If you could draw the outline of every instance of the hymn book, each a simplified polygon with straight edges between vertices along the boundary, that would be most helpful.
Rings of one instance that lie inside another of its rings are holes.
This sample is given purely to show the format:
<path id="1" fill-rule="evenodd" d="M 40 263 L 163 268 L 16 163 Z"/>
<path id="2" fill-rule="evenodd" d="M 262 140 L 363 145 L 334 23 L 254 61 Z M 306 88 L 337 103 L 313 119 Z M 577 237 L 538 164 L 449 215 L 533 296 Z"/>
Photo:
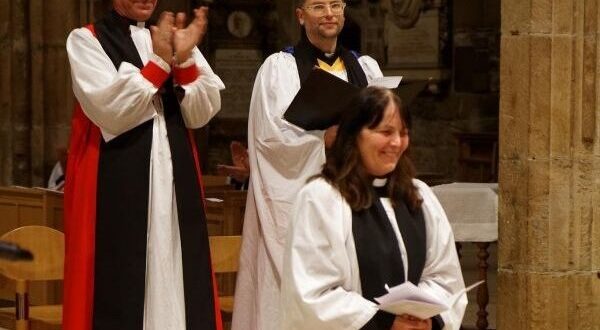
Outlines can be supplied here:
<path id="1" fill-rule="evenodd" d="M 284 119 L 293 124 L 306 130 L 324 130 L 338 123 L 341 116 L 361 89 L 321 69 L 313 69 L 294 98 L 284 115 Z M 402 78 L 401 76 L 390 76 L 377 78 L 370 82 L 369 86 L 377 86 L 392 89 L 397 88 Z"/>

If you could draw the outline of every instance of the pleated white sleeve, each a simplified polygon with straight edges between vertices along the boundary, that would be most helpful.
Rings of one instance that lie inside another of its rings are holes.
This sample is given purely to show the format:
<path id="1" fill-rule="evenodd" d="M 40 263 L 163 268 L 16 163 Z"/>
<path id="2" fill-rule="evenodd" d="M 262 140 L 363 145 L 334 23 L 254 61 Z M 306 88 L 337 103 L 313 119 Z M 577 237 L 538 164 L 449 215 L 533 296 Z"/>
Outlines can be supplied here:
<path id="1" fill-rule="evenodd" d="M 371 319 L 378 309 L 374 303 L 362 297 L 358 265 L 352 230 L 352 212 L 339 193 L 322 179 L 316 179 L 301 190 L 294 208 L 293 223 L 290 229 L 285 251 L 281 301 L 283 310 L 283 329 L 359 329 Z M 451 228 L 439 203 L 427 185 L 420 181 L 413 180 L 423 198 L 423 209 L 425 218 L 427 246 L 425 266 L 419 283 L 420 287 L 444 300 L 465 287 L 454 244 Z M 459 329 L 467 302 L 466 296 L 462 296 L 452 309 L 441 314 L 445 324 L 444 330 L 455 330 Z"/>
<path id="2" fill-rule="evenodd" d="M 356 254 L 347 252 L 354 251 L 351 227 L 351 210 L 336 190 L 322 179 L 318 179 L 311 182 L 301 190 L 294 208 L 293 223 L 289 231 L 284 260 L 284 275 L 282 279 L 282 329 L 294 330 L 299 329 L 311 329 L 346 330 L 359 329 L 371 319 L 377 311 L 376 305 L 360 295 L 360 278 L 357 271 Z"/>
<path id="3" fill-rule="evenodd" d="M 254 118 L 255 128 L 253 132 L 257 150 L 267 157 L 277 172 L 289 174 L 299 178 L 304 170 L 314 169 L 316 164 L 320 165 L 324 159 L 324 147 L 322 139 L 323 131 L 306 131 L 286 121 L 283 116 L 296 93 L 301 88 L 293 57 L 286 53 L 277 53 L 270 56 L 262 65 L 257 75 L 254 85 L 251 103 L 251 114 Z M 317 159 L 311 157 L 317 155 Z"/>
<path id="4" fill-rule="evenodd" d="M 262 65 L 255 80 L 250 107 L 248 137 L 252 189 L 255 197 L 256 205 L 251 207 L 256 209 L 266 249 L 275 267 L 276 276 L 281 277 L 282 252 L 291 209 L 297 193 L 309 177 L 319 172 L 325 158 L 323 139 L 323 131 L 305 131 L 281 118 L 300 87 L 300 84 L 294 58 L 288 53 L 277 53 L 270 56 Z"/>
<path id="5" fill-rule="evenodd" d="M 358 58 L 358 61 L 362 68 L 367 78 L 367 82 L 371 82 L 371 80 L 384 76 L 376 60 L 369 56 L 365 55 Z"/>
<path id="6" fill-rule="evenodd" d="M 205 58 L 197 48 L 194 48 L 192 54 L 193 62 L 190 64 L 198 66 L 199 74 L 196 79 L 189 83 L 180 85 L 186 93 L 180 103 L 181 111 L 186 127 L 191 128 L 198 128 L 207 124 L 210 119 L 216 115 L 221 108 L 221 100 L 220 93 L 225 87 L 221 80 L 212 70 Z"/>
<path id="7" fill-rule="evenodd" d="M 67 51 L 71 68 L 71 73 L 74 93 L 84 112 L 92 122 L 100 128 L 105 139 L 108 140 L 125 132 L 152 118 L 156 115 L 156 110 L 153 104 L 153 98 L 158 89 L 152 82 L 145 77 L 137 67 L 124 61 L 117 71 L 109 58 L 98 41 L 87 28 L 80 28 L 72 31 L 67 40 Z"/>
<path id="8" fill-rule="evenodd" d="M 158 90 L 172 71 L 168 64 L 152 54 L 152 44 L 150 34 L 147 29 L 132 27 L 132 38 L 145 67 L 141 70 L 130 63 L 124 62 L 116 69 L 98 41 L 86 27 L 72 31 L 67 40 L 67 50 L 70 62 L 74 93 L 84 112 L 101 130 L 105 140 L 109 140 L 153 118 L 162 106 Z M 187 128 L 197 128 L 206 124 L 221 108 L 220 90 L 225 89 L 222 81 L 212 70 L 198 49 L 194 47 L 192 65 L 197 65 L 200 74 L 191 81 L 181 86 L 186 93 L 181 101 L 181 111 Z M 149 66 L 153 66 L 155 70 L 144 70 Z"/>
<path id="9" fill-rule="evenodd" d="M 264 234 L 268 249 L 272 256 L 280 260 L 278 255 L 285 238 L 288 214 L 297 193 L 309 177 L 319 172 L 325 160 L 324 130 L 306 131 L 286 121 L 283 116 L 300 87 L 296 63 L 292 55 L 281 52 L 270 56 L 260 68 L 254 86 L 250 108 L 249 131 L 249 150 L 251 159 L 252 179 L 255 185 L 260 185 L 256 190 L 260 196 L 257 200 L 271 200 L 270 205 L 256 205 L 261 209 L 259 218 L 264 231 L 277 233 L 275 237 Z M 381 71 L 376 61 L 364 55 L 359 61 L 368 79 L 381 76 Z M 279 241 L 277 245 L 273 240 Z"/>
<path id="10" fill-rule="evenodd" d="M 427 249 L 425 266 L 418 286 L 445 301 L 452 295 L 465 287 L 457 254 L 452 230 L 444 211 L 441 205 L 432 191 L 426 184 L 419 180 L 413 180 L 423 199 L 422 209 L 424 213 L 426 228 Z M 464 294 L 449 311 L 443 312 L 441 316 L 445 323 L 444 330 L 459 330 L 462 321 L 467 303 L 467 298 Z"/>

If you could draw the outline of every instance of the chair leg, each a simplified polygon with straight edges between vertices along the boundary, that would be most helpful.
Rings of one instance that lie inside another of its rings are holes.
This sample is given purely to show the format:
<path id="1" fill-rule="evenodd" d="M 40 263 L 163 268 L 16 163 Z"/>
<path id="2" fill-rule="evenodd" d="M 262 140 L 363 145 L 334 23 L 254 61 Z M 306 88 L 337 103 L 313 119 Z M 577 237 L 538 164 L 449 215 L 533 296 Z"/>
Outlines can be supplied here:
<path id="1" fill-rule="evenodd" d="M 15 300 L 16 304 L 15 309 L 15 322 L 16 330 L 29 330 L 30 328 L 29 312 L 28 291 L 28 285 L 27 281 L 17 280 L 16 283 L 16 295 Z"/>
<path id="2" fill-rule="evenodd" d="M 489 256 L 488 250 L 490 243 L 486 242 L 475 242 L 479 249 L 478 255 L 479 263 L 479 280 L 484 280 L 485 282 L 477 288 L 477 303 L 479 307 L 477 324 L 477 329 L 481 330 L 485 330 L 488 326 L 488 322 L 487 317 L 488 316 L 487 307 L 489 301 L 488 282 L 487 273 L 488 265 L 487 260 Z"/>
<path id="3" fill-rule="evenodd" d="M 30 324 L 29 320 L 16 320 L 16 330 L 29 330 L 30 328 Z"/>

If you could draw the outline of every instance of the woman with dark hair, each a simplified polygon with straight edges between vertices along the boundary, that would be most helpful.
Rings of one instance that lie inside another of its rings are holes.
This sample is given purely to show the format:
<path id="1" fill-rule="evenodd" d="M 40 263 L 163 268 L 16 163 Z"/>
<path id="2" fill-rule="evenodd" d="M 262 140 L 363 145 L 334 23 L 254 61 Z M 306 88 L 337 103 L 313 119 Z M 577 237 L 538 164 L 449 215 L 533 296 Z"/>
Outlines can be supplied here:
<path id="1" fill-rule="evenodd" d="M 362 91 L 341 120 L 334 145 L 329 151 L 321 174 L 312 179 L 300 192 L 294 207 L 294 214 L 286 245 L 282 283 L 283 329 L 367 329 L 371 330 L 438 329 L 459 329 L 467 302 L 466 296 L 461 297 L 451 309 L 430 319 L 422 320 L 410 315 L 396 316 L 379 310 L 373 299 L 386 293 L 385 285 L 393 286 L 409 281 L 443 300 L 465 288 L 450 226 L 443 210 L 430 188 L 424 183 L 414 178 L 415 171 L 406 153 L 409 143 L 407 114 L 401 105 L 400 99 L 389 90 L 371 87 Z"/>

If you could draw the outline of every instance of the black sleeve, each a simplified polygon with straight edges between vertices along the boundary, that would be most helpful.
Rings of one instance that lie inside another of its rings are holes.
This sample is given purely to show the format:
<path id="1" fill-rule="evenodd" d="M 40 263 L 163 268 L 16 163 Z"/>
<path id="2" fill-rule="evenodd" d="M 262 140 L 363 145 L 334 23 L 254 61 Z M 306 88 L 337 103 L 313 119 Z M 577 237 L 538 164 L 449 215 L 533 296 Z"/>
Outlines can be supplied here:
<path id="1" fill-rule="evenodd" d="M 431 318 L 432 320 L 432 330 L 440 330 L 444 328 L 445 324 L 445 323 L 440 315 L 439 314 Z"/>
<path id="2" fill-rule="evenodd" d="M 396 316 L 392 314 L 384 311 L 378 311 L 371 320 L 362 327 L 361 330 L 388 330 L 392 327 L 395 317 Z"/>
<path id="3" fill-rule="evenodd" d="M 363 330 L 389 330 L 392 326 L 396 315 L 382 311 L 378 311 L 373 318 L 360 329 Z M 435 315 L 437 316 L 432 317 L 432 330 L 441 330 L 445 327 L 445 323 L 440 315 Z"/>

